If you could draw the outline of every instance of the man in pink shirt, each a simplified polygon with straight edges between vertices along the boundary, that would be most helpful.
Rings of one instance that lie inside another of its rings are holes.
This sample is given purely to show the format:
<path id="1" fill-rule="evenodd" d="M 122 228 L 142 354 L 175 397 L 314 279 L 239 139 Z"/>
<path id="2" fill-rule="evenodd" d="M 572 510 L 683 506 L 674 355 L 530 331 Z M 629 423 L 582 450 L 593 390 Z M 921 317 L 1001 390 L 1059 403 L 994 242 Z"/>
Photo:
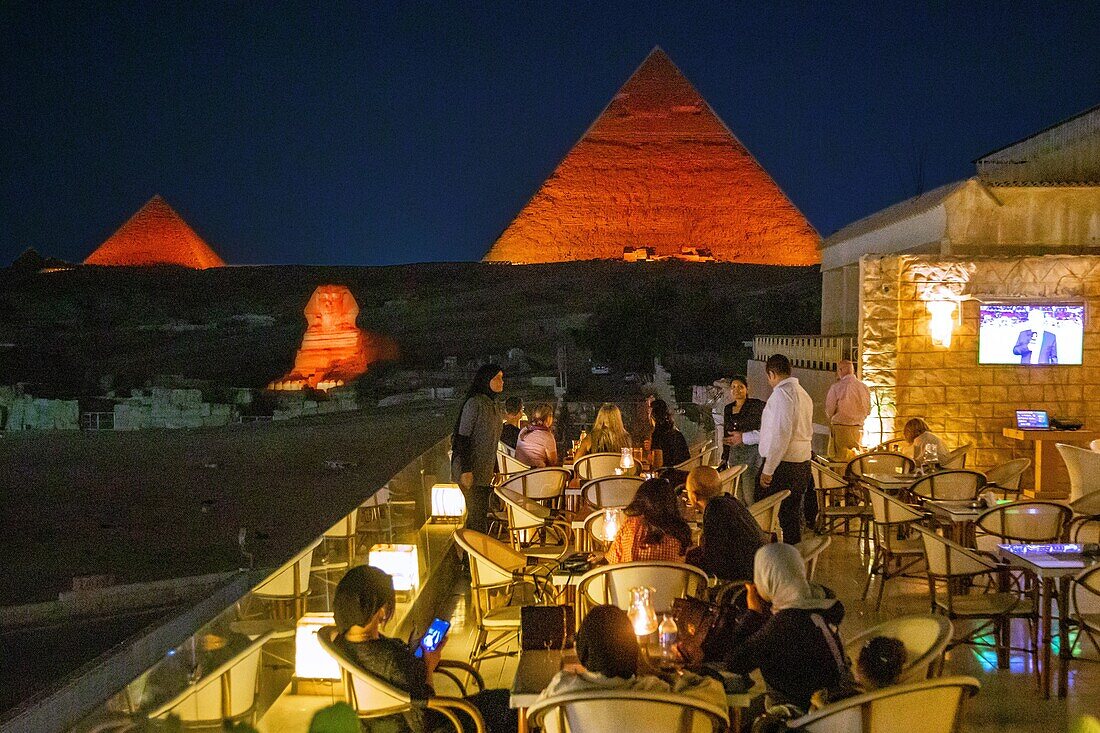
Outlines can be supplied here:
<path id="1" fill-rule="evenodd" d="M 826 414 L 830 421 L 832 440 L 832 457 L 837 460 L 848 460 L 852 448 L 859 452 L 864 422 L 871 412 L 870 395 L 869 389 L 854 375 L 854 363 L 849 360 L 841 360 L 837 366 L 837 380 L 829 389 L 826 399 Z"/>

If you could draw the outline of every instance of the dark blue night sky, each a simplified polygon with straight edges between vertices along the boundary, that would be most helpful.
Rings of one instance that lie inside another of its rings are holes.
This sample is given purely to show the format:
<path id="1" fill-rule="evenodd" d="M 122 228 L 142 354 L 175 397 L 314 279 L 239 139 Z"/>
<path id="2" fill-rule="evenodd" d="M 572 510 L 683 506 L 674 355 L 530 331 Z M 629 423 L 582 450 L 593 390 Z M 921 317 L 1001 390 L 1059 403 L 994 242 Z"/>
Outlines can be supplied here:
<path id="1" fill-rule="evenodd" d="M 230 263 L 382 264 L 479 258 L 654 45 L 660 44 L 823 235 L 900 199 L 972 173 L 971 160 L 1100 102 L 1100 2 L 887 3 L 498 3 L 100 3 L 5 2 L 0 7 L 0 162 L 0 266 L 30 245 L 48 254 L 79 261 L 157 191 Z"/>

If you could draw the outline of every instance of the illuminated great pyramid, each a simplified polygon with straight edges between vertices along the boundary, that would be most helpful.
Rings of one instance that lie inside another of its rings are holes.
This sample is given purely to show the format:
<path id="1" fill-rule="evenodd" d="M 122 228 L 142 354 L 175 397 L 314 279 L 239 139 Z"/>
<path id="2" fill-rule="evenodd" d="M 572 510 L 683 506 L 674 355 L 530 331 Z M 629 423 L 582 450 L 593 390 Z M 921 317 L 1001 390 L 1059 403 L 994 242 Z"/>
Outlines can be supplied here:
<path id="1" fill-rule="evenodd" d="M 84 260 L 84 264 L 95 265 L 132 266 L 155 265 L 177 265 L 194 269 L 202 269 L 225 266 L 224 262 L 160 195 L 156 195 Z"/>
<path id="2" fill-rule="evenodd" d="M 491 248 L 484 260 L 529 263 L 595 259 L 622 259 L 625 249 L 652 248 L 657 257 L 677 255 L 685 248 L 708 251 L 719 261 L 783 265 L 807 265 L 819 263 L 819 235 L 660 48 L 654 49 Z"/>

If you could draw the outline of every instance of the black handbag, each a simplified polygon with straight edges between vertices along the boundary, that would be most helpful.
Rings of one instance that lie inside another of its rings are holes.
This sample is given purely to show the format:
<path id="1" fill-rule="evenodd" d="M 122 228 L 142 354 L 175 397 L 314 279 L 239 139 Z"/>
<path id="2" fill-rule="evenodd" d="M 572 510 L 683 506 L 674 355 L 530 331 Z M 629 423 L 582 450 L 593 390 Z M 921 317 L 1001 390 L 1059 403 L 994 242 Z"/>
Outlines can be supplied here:
<path id="1" fill-rule="evenodd" d="M 574 609 L 571 604 L 561 606 L 522 606 L 521 611 L 520 641 L 522 650 L 559 650 L 574 647 Z"/>

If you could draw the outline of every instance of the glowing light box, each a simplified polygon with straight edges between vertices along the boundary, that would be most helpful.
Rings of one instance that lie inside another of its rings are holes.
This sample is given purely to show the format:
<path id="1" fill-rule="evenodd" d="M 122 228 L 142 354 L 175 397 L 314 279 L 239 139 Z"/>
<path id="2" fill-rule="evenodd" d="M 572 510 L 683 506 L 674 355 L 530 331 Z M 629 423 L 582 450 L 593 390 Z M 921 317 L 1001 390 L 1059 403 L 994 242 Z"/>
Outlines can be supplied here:
<path id="1" fill-rule="evenodd" d="M 376 544 L 371 548 L 368 558 L 368 564 L 378 568 L 392 576 L 394 584 L 394 590 L 398 592 L 410 592 L 419 587 L 418 553 L 416 545 L 408 544 Z"/>

